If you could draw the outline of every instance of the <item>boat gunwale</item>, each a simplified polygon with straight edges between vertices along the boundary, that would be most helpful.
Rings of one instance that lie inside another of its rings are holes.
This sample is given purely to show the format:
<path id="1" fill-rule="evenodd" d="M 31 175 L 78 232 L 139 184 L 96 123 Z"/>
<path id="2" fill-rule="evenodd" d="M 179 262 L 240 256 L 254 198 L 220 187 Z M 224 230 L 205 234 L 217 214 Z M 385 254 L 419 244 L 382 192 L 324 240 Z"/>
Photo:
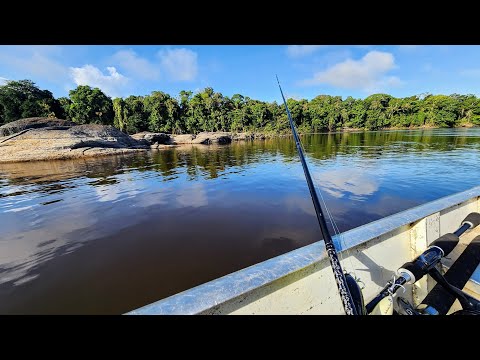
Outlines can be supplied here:
<path id="1" fill-rule="evenodd" d="M 201 313 L 220 304 L 228 302 L 284 277 L 313 265 L 327 258 L 324 244 L 322 240 L 314 243 L 275 257 L 202 284 L 128 312 L 127 315 L 153 315 L 196 314 Z M 401 227 L 415 222 L 435 213 L 463 203 L 471 199 L 480 197 L 480 185 L 462 192 L 452 194 L 424 204 L 420 205 L 349 230 L 341 234 L 343 242 L 339 242 L 339 235 L 332 237 L 339 252 L 347 250 L 378 238 Z"/>

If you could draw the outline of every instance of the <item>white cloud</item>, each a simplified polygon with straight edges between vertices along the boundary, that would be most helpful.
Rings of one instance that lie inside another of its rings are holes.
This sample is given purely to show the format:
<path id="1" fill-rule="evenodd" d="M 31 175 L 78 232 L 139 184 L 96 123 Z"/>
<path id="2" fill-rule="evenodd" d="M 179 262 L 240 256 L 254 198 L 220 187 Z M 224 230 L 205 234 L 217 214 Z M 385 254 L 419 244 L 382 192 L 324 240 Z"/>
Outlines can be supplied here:
<path id="1" fill-rule="evenodd" d="M 0 62 L 23 73 L 23 78 L 27 78 L 38 77 L 47 79 L 52 82 L 63 83 L 68 76 L 68 68 L 57 61 L 53 57 L 61 54 L 62 49 L 57 46 L 34 46 L 30 47 L 22 46 L 16 46 L 18 47 L 8 48 L 4 51 L 0 52 Z"/>
<path id="2" fill-rule="evenodd" d="M 300 57 L 305 56 L 311 54 L 319 49 L 323 47 L 326 47 L 328 45 L 289 45 L 286 50 L 289 57 Z"/>
<path id="3" fill-rule="evenodd" d="M 1 85 L 5 84 L 8 80 L 8 79 L 1 77 L 0 78 L 0 85 Z"/>
<path id="4" fill-rule="evenodd" d="M 198 72 L 197 53 L 191 50 L 183 48 L 173 49 L 162 50 L 157 53 L 159 57 L 162 70 L 166 72 L 173 81 L 191 81 L 195 79 Z"/>
<path id="5" fill-rule="evenodd" d="M 142 56 L 133 48 L 112 51 L 109 56 L 97 58 L 95 62 L 82 62 L 82 58 L 74 54 L 86 55 L 85 49 L 79 48 L 71 49 L 67 46 L 46 46 L 42 45 L 26 46 L 27 45 L 13 46 L 0 46 L 0 85 L 5 83 L 6 79 L 30 79 L 36 82 L 44 82 L 43 86 L 50 89 L 53 84 L 67 92 L 78 85 L 87 85 L 100 88 L 107 94 L 112 97 L 129 95 L 144 82 L 163 80 L 180 81 L 189 81 L 198 78 L 198 56 L 196 52 L 185 48 L 172 48 L 157 52 L 152 56 Z"/>
<path id="6" fill-rule="evenodd" d="M 66 67 L 58 62 L 47 57 L 40 53 L 34 53 L 31 59 L 24 62 L 23 65 L 25 69 L 36 76 L 39 76 L 45 78 L 51 78 L 58 77 L 64 79 L 68 73 Z"/>
<path id="7" fill-rule="evenodd" d="M 127 50 L 121 50 L 117 52 L 113 55 L 111 60 L 121 68 L 131 75 L 142 79 L 153 80 L 158 79 L 160 75 L 159 65 L 151 63 L 150 61 L 137 55 L 131 48 Z"/>
<path id="8" fill-rule="evenodd" d="M 115 67 L 107 67 L 108 75 L 103 74 L 102 71 L 92 65 L 88 64 L 81 67 L 71 67 L 70 69 L 72 77 L 76 85 L 87 85 L 99 88 L 108 95 L 112 97 L 121 96 L 122 90 L 128 82 L 128 78 L 118 72 Z"/>
<path id="9" fill-rule="evenodd" d="M 381 89 L 385 88 L 396 87 L 404 84 L 404 82 L 399 78 L 395 76 L 387 76 L 389 77 L 385 77 L 378 82 L 377 87 L 378 85 L 377 89 Z"/>
<path id="10" fill-rule="evenodd" d="M 378 51 L 370 51 L 365 56 L 358 60 L 347 59 L 330 67 L 323 71 L 315 73 L 312 79 L 301 81 L 305 85 L 327 84 L 336 87 L 348 89 L 360 89 L 366 91 L 375 91 L 386 86 L 395 86 L 401 83 L 400 79 L 394 76 L 386 76 L 386 73 L 395 68 L 394 56 L 391 53 Z"/>
<path id="11" fill-rule="evenodd" d="M 165 73 L 172 81 L 190 81 L 196 79 L 198 72 L 198 56 L 196 52 L 185 48 L 180 48 L 176 49 L 168 49 L 159 51 L 157 54 L 158 63 L 153 62 L 145 58 L 140 57 L 132 49 L 124 50 L 120 50 L 111 57 L 112 62 L 117 65 L 128 74 L 134 77 L 149 80 L 154 80 L 159 78 L 161 74 Z"/>

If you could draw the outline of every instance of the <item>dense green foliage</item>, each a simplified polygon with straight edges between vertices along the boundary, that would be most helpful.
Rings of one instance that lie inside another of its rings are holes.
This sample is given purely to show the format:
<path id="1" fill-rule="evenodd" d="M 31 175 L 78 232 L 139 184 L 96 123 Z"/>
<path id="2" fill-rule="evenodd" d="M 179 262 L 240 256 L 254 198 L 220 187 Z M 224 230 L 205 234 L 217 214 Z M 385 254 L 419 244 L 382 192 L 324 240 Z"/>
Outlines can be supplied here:
<path id="1" fill-rule="evenodd" d="M 51 117 L 64 118 L 65 114 L 59 101 L 55 99 L 50 91 L 46 90 L 41 90 L 31 81 L 25 79 L 20 81 L 10 81 L 0 87 L 0 124 L 17 120 L 21 118 L 34 117 L 38 116 L 45 117 Z"/>
<path id="2" fill-rule="evenodd" d="M 111 124 L 128 133 L 143 131 L 177 133 L 197 133 L 203 131 L 240 131 L 283 132 L 288 131 L 288 120 L 283 105 L 256 100 L 236 94 L 231 97 L 225 96 L 209 87 L 195 94 L 190 91 L 181 91 L 177 98 L 160 91 L 153 91 L 150 95 L 111 99 L 103 93 L 100 89 L 82 85 L 69 92 L 69 97 L 55 99 L 48 90 L 41 90 L 30 80 L 12 81 L 0 87 L 0 125 L 21 118 L 36 116 L 48 116 L 67 119 L 81 124 L 90 123 Z M 343 100 L 341 96 L 320 95 L 309 101 L 305 99 L 300 100 L 288 99 L 288 105 L 300 131 L 305 132 L 331 131 L 341 129 L 366 129 L 370 130 L 400 127 L 450 127 L 468 125 L 480 125 L 480 99 L 473 95 L 419 95 L 403 98 L 396 98 L 387 94 L 373 94 L 364 99 L 356 99 L 349 97 Z"/>
<path id="3" fill-rule="evenodd" d="M 112 100 L 103 93 L 100 89 L 96 88 L 93 89 L 88 86 L 82 85 L 69 92 L 69 99 L 62 98 L 61 102 L 69 119 L 80 124 L 90 123 L 107 124 L 112 124 L 113 116 L 113 109 Z"/>

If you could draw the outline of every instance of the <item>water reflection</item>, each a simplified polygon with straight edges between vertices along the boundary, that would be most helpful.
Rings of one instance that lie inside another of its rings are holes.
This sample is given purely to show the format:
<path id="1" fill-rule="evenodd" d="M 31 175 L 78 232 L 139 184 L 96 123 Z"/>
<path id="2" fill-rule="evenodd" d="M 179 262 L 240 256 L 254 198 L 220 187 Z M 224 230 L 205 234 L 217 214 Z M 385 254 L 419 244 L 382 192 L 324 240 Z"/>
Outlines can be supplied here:
<path id="1" fill-rule="evenodd" d="M 190 206 L 196 208 L 208 205 L 208 199 L 206 193 L 205 187 L 202 183 L 197 183 L 187 188 L 180 189 L 177 193 L 176 203 L 178 207 L 188 207 Z"/>
<path id="2" fill-rule="evenodd" d="M 377 177 L 365 173 L 364 170 L 357 168 L 350 168 L 346 171 L 341 168 L 334 170 L 326 171 L 319 174 L 312 174 L 318 186 L 322 187 L 327 193 L 336 198 L 347 197 L 351 200 L 364 201 L 377 191 L 379 187 Z"/>
<path id="3" fill-rule="evenodd" d="M 236 143 L 226 146 L 185 146 L 163 151 L 102 158 L 0 165 L 0 313 L 122 313 L 225 274 L 319 240 L 318 226 L 294 144 L 290 138 L 276 138 L 258 142 Z M 480 129 L 404 131 L 309 135 L 302 138 L 312 173 L 341 232 L 428 201 L 478 185 L 480 142 Z"/>

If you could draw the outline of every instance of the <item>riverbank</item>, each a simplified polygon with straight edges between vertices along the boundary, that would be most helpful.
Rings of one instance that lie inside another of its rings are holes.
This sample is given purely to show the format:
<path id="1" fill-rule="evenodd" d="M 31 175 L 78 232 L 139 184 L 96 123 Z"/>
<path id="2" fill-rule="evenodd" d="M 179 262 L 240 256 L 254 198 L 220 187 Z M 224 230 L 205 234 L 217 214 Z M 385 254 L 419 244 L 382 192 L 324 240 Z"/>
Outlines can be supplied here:
<path id="1" fill-rule="evenodd" d="M 0 163 L 45 160 L 55 160 L 102 156 L 114 154 L 122 154 L 145 150 L 147 146 L 111 126 L 97 125 L 93 124 L 85 125 L 78 125 L 62 120 L 43 118 L 20 119 L 0 127 L 0 134 L 7 136 L 0 137 Z"/>
<path id="2" fill-rule="evenodd" d="M 0 163 L 5 163 L 48 160 L 60 160 L 121 154 L 165 148 L 186 144 L 208 145 L 215 144 L 221 145 L 230 143 L 234 141 L 241 141 L 257 139 L 264 139 L 274 135 L 268 135 L 253 133 L 207 132 L 196 134 L 171 135 L 162 133 L 141 132 L 130 136 L 111 126 L 94 124 L 80 125 L 64 120 L 45 118 L 29 118 L 12 122 L 0 127 Z"/>
<path id="3" fill-rule="evenodd" d="M 161 133 L 143 132 L 131 135 L 126 134 L 111 126 L 93 124 L 79 125 L 66 120 L 46 118 L 28 118 L 9 123 L 0 127 L 0 163 L 5 163 L 48 160 L 60 160 L 123 154 L 154 149 L 163 149 L 186 144 L 199 145 L 222 145 L 238 141 L 244 141 L 291 136 L 291 133 L 270 133 L 247 132 L 238 133 L 230 132 L 202 132 L 198 134 L 184 134 L 178 135 Z M 432 129 L 436 127 L 424 126 L 415 128 L 385 128 L 379 131 L 411 130 L 420 129 Z M 324 133 L 346 133 L 363 132 L 367 130 L 348 128 Z M 472 123 L 461 127 L 474 127 Z"/>
<path id="4" fill-rule="evenodd" d="M 302 135 L 317 133 L 329 134 L 340 133 L 350 133 L 372 131 L 385 131 L 408 130 L 423 130 L 440 129 L 443 127 L 427 124 L 422 126 L 400 127 L 386 127 L 374 130 L 371 130 L 363 128 L 339 128 L 334 130 L 328 131 L 329 130 L 324 131 L 314 132 L 303 132 L 300 130 L 297 131 Z M 480 126 L 470 123 L 463 123 L 451 128 L 476 128 L 480 127 Z M 290 133 L 286 133 L 287 135 Z"/>

